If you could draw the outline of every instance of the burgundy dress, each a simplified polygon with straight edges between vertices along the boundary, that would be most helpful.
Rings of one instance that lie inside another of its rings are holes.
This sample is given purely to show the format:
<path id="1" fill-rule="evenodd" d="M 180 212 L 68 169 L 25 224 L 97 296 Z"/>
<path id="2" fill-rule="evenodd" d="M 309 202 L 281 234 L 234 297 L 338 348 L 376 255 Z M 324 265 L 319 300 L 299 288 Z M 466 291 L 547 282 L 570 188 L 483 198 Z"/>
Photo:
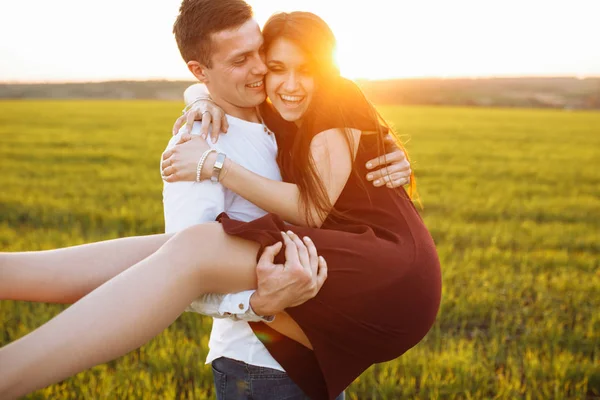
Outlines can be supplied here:
<path id="1" fill-rule="evenodd" d="M 324 256 L 328 265 L 328 278 L 317 296 L 303 304 L 286 310 L 302 329 L 310 341 L 314 350 L 310 350 L 261 323 L 250 323 L 256 335 L 299 387 L 312 399 L 333 399 L 372 364 L 395 359 L 414 346 L 424 337 L 434 323 L 441 299 L 441 277 L 439 260 L 433 240 L 404 189 L 376 188 L 364 178 L 367 173 L 365 165 L 367 161 L 379 155 L 376 135 L 362 135 L 354 167 L 358 174 L 353 172 L 334 206 L 344 217 L 328 217 L 319 229 L 289 225 L 276 215 L 270 214 L 251 222 L 236 221 L 223 214 L 218 217 L 226 233 L 260 243 L 259 257 L 265 247 L 281 240 L 280 231 L 292 230 L 300 236 L 309 236 L 314 242 L 320 255 Z M 293 146 L 294 134 L 287 125 L 287 134 L 277 135 L 282 171 L 285 180 L 287 166 L 285 160 Z M 324 130 L 336 121 L 321 121 L 315 128 L 315 134 Z M 283 251 L 279 253 L 277 262 L 284 263 Z"/>

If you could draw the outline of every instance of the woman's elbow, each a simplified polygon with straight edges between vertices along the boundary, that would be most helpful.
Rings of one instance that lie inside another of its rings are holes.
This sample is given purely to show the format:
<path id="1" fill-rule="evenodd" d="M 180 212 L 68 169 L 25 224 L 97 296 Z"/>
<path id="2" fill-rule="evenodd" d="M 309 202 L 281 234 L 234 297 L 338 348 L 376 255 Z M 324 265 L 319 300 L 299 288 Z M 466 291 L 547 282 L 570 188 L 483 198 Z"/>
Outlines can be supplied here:
<path id="1" fill-rule="evenodd" d="M 303 215 L 297 215 L 289 216 L 288 218 L 284 218 L 285 220 L 293 225 L 301 227 L 320 228 L 324 222 L 324 218 L 320 218 L 317 216 L 311 215 L 307 215 L 301 214 Z"/>
<path id="2" fill-rule="evenodd" d="M 205 85 L 200 83 L 196 83 L 188 87 L 184 92 L 184 101 L 186 105 L 190 104 L 200 97 L 209 95 L 208 91 Z"/>
<path id="3" fill-rule="evenodd" d="M 316 215 L 318 214 L 314 213 L 313 214 L 305 216 L 303 216 L 302 221 L 302 225 L 307 227 L 314 228 L 321 228 L 326 218 L 326 216 Z"/>

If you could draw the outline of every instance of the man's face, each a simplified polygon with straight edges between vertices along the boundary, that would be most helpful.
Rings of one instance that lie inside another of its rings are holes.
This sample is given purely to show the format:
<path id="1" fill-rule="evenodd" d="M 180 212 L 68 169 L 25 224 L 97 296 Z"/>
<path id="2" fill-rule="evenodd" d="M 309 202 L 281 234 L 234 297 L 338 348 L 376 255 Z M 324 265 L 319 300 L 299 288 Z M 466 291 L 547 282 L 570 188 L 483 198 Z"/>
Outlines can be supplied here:
<path id="1" fill-rule="evenodd" d="M 242 25 L 234 29 L 218 32 L 212 35 L 212 67 L 205 69 L 206 84 L 213 98 L 219 103 L 226 103 L 239 108 L 250 108 L 261 104 L 266 98 L 264 87 L 264 79 L 267 69 L 264 62 L 263 45 L 263 39 L 258 25 L 255 20 L 251 19 Z"/>

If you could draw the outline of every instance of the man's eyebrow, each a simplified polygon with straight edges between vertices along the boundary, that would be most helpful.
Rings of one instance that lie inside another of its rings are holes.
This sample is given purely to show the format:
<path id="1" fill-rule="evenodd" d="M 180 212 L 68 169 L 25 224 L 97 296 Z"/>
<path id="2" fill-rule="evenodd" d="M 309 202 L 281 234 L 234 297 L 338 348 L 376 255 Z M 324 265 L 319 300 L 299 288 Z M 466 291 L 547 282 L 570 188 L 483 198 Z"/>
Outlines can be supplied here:
<path id="1" fill-rule="evenodd" d="M 229 60 L 231 60 L 244 56 L 248 56 L 252 55 L 255 51 L 254 49 L 250 50 L 243 50 L 239 52 L 235 53 L 230 57 L 229 56 Z M 262 40 L 258 51 L 260 52 L 260 51 L 264 50 L 264 46 Z"/>
<path id="2" fill-rule="evenodd" d="M 246 56 L 253 55 L 251 54 L 255 52 L 253 51 L 240 51 L 242 52 L 235 53 L 228 58 L 231 60 L 244 56 Z"/>

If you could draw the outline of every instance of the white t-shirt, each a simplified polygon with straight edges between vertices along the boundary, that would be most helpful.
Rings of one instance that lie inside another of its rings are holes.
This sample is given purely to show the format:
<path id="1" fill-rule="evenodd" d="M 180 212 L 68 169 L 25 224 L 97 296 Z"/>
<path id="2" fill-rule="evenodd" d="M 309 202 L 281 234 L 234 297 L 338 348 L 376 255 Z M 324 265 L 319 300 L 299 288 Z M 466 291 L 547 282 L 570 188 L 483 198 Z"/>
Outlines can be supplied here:
<path id="1" fill-rule="evenodd" d="M 212 221 L 222 212 L 226 212 L 233 220 L 250 221 L 265 215 L 265 211 L 221 185 L 206 180 L 201 182 L 186 182 L 164 183 L 163 195 L 165 226 L 166 233 L 179 231 L 196 224 Z M 274 135 L 265 133 L 263 125 L 242 120 L 228 115 L 229 128 L 227 134 L 220 135 L 216 145 L 208 140 L 209 145 L 252 172 L 273 180 L 281 180 L 280 172 L 276 162 L 277 146 Z M 214 319 L 209 342 L 209 351 L 206 364 L 220 357 L 227 357 L 254 365 L 283 370 L 255 335 L 247 322 L 228 319 Z M 239 311 L 245 311 L 249 305 L 249 300 L 252 290 L 240 293 L 227 295 L 218 307 L 220 313 Z M 172 148 L 180 140 L 181 132 L 173 136 L 166 149 Z M 195 122 L 191 134 L 200 134 L 200 122 Z"/>

